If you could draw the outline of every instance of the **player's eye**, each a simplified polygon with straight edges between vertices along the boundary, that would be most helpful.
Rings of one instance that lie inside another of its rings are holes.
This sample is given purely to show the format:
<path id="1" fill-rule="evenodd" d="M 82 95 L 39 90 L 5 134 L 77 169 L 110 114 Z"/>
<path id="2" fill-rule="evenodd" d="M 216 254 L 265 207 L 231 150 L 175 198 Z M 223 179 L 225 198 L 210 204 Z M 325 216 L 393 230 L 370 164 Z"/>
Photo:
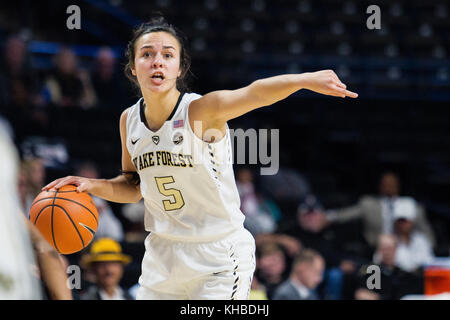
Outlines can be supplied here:
<path id="1" fill-rule="evenodd" d="M 147 58 L 150 57 L 150 53 L 148 52 L 144 52 L 143 55 L 143 57 Z"/>
<path id="2" fill-rule="evenodd" d="M 165 56 L 165 58 L 170 58 L 174 56 L 170 53 L 166 53 Z"/>

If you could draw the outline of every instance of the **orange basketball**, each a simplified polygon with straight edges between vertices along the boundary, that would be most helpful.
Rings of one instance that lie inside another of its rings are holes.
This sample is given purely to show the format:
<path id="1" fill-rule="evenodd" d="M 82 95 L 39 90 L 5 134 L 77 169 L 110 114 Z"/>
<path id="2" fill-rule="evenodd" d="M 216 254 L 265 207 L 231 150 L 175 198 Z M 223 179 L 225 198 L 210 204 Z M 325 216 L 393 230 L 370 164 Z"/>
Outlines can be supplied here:
<path id="1" fill-rule="evenodd" d="M 71 254 L 79 251 L 86 247 L 92 240 L 98 228 L 98 212 L 93 200 L 89 194 L 85 192 L 77 192 L 75 185 L 66 185 L 55 191 L 43 191 L 36 197 L 32 204 L 30 211 L 30 220 L 35 225 L 50 244 L 61 254 Z"/>

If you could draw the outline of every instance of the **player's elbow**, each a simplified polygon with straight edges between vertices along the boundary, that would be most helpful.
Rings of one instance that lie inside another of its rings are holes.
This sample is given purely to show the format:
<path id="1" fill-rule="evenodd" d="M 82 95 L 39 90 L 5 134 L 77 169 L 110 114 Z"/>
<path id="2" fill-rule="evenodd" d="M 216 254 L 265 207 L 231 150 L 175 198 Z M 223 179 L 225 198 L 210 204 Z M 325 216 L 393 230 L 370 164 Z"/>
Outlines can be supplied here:
<path id="1" fill-rule="evenodd" d="M 123 197 L 112 202 L 116 202 L 124 204 L 138 203 L 142 198 L 142 197 L 143 196 L 135 194 L 137 195 L 132 194 L 125 197 Z"/>
<path id="2" fill-rule="evenodd" d="M 136 187 L 136 191 L 134 192 L 133 193 L 129 200 L 129 203 L 137 203 L 142 199 L 142 195 L 140 191 L 140 188 L 138 187 Z"/>
<path id="3" fill-rule="evenodd" d="M 137 203 L 142 199 L 142 195 L 140 193 L 133 199 L 132 203 Z"/>

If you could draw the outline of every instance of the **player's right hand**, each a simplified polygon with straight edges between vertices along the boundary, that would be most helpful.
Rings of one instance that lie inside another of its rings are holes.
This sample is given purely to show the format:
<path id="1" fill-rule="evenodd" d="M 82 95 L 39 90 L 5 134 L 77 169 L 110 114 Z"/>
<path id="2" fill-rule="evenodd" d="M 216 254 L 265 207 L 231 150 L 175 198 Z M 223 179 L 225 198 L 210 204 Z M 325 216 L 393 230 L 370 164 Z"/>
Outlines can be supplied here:
<path id="1" fill-rule="evenodd" d="M 74 176 L 68 176 L 61 178 L 57 179 L 43 187 L 41 191 L 55 191 L 62 187 L 66 185 L 73 185 L 77 186 L 77 192 L 82 192 L 84 191 L 89 192 L 90 188 L 92 187 L 92 183 L 91 179 L 82 177 Z"/>

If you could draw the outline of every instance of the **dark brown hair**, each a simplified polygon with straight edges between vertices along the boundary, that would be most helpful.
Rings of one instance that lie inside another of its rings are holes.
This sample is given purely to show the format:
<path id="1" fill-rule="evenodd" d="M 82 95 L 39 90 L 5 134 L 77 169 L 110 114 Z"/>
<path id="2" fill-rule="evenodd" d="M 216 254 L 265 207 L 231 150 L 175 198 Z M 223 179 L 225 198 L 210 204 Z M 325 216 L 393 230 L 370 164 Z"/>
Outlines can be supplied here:
<path id="1" fill-rule="evenodd" d="M 176 38 L 180 45 L 181 50 L 180 55 L 180 61 L 181 75 L 176 80 L 177 89 L 181 91 L 188 91 L 187 80 L 187 75 L 189 71 L 191 63 L 191 59 L 187 49 L 187 39 L 184 34 L 175 27 L 167 22 L 162 15 L 157 14 L 148 22 L 141 24 L 138 28 L 134 30 L 132 40 L 129 42 L 125 53 L 127 60 L 124 70 L 126 77 L 139 88 L 139 84 L 136 78 L 132 73 L 132 67 L 134 67 L 135 53 L 135 44 L 142 35 L 153 32 L 167 32 Z"/>

